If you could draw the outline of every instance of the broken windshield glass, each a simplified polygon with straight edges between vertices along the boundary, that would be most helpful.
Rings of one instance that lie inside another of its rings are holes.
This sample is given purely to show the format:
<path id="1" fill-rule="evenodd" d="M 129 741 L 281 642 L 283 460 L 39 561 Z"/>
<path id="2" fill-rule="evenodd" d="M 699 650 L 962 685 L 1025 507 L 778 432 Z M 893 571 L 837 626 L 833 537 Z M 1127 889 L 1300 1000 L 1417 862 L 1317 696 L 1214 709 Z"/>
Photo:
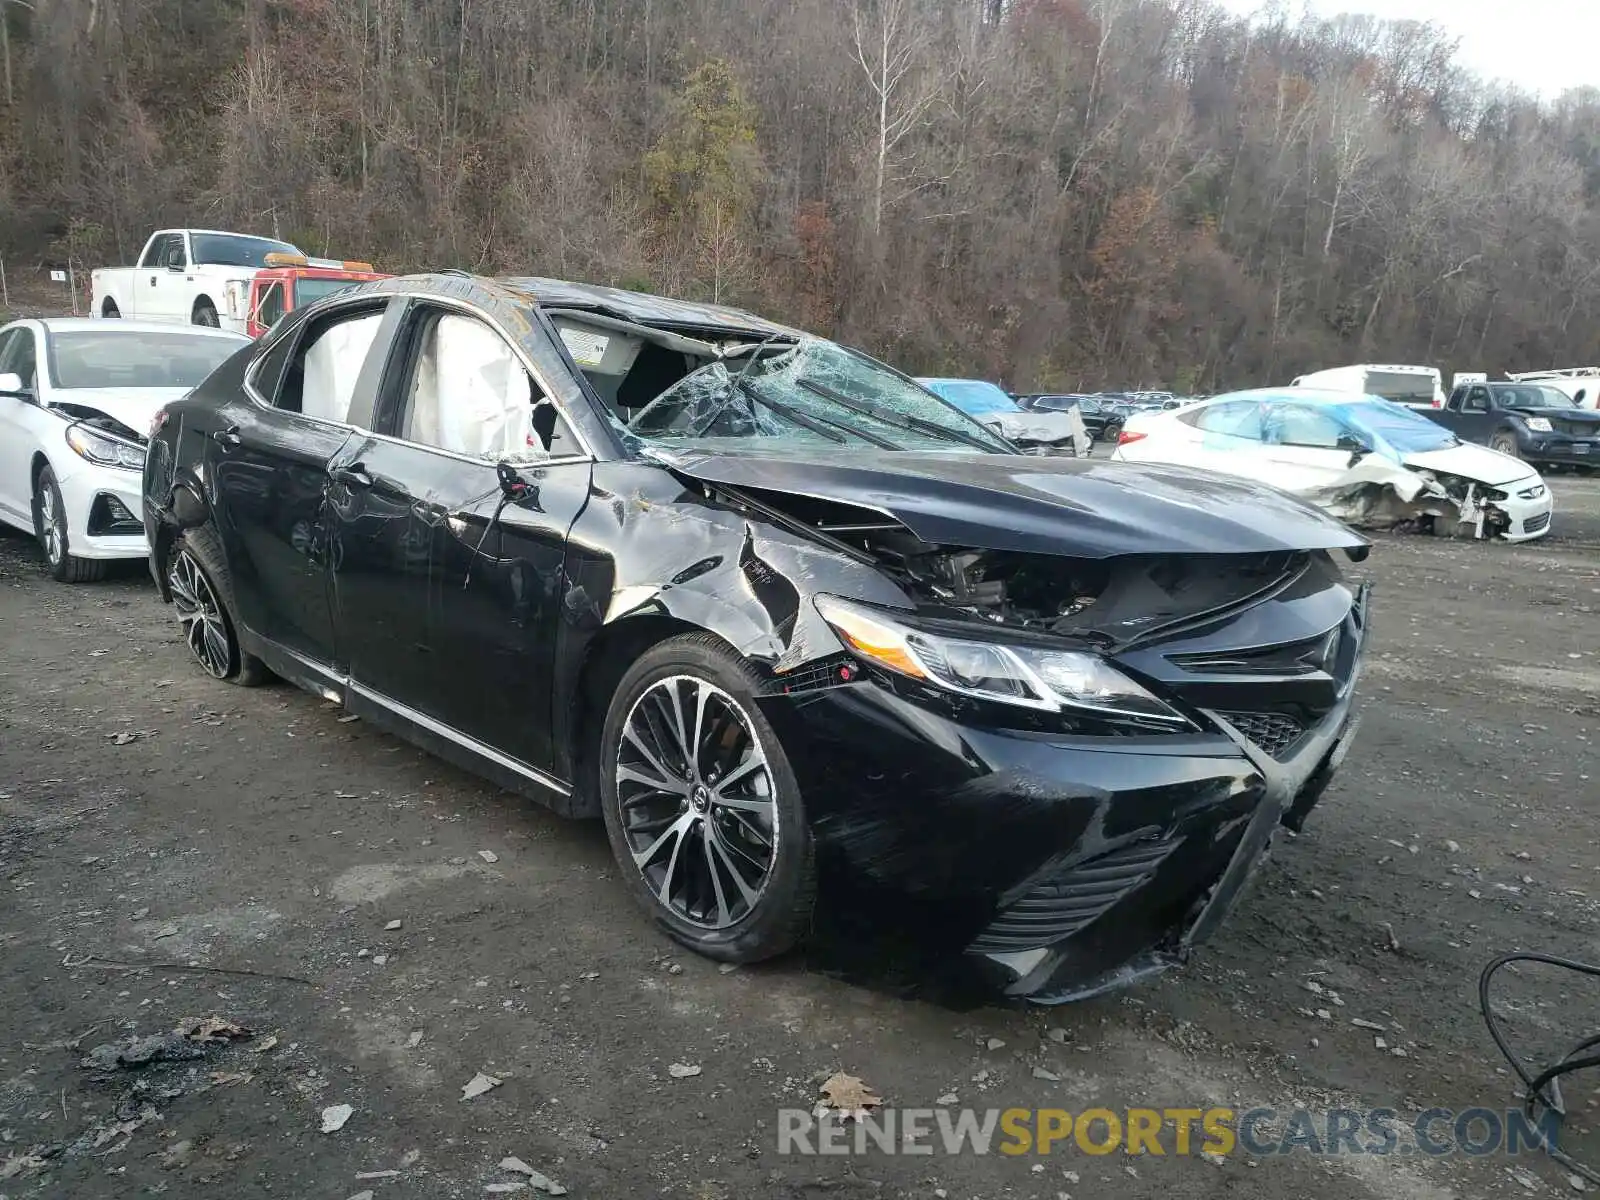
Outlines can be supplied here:
<path id="1" fill-rule="evenodd" d="M 840 443 L 900 450 L 971 450 L 1009 453 L 1010 447 L 987 429 L 913 383 L 860 354 L 821 339 L 803 339 L 794 345 L 739 364 L 735 372 L 719 360 L 691 372 L 637 412 L 628 424 L 629 432 L 645 441 L 677 444 L 714 439 L 771 439 Z"/>

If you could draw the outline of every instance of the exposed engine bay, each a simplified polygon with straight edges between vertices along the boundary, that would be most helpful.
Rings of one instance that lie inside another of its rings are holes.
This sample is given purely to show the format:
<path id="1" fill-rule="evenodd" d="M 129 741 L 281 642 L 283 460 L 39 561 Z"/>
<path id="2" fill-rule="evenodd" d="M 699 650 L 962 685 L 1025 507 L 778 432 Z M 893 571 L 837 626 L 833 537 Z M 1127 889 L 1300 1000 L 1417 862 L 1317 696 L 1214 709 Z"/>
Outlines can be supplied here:
<path id="1" fill-rule="evenodd" d="M 979 620 L 1031 634 L 1073 638 L 1112 648 L 1219 618 L 1305 581 L 1320 588 L 1339 575 L 1327 552 L 1292 551 L 1256 554 L 1132 555 L 1106 560 L 930 544 L 882 514 L 836 502 L 743 489 L 717 488 L 720 498 L 812 531 L 833 545 L 884 570 L 920 603 L 921 614 L 929 620 Z"/>

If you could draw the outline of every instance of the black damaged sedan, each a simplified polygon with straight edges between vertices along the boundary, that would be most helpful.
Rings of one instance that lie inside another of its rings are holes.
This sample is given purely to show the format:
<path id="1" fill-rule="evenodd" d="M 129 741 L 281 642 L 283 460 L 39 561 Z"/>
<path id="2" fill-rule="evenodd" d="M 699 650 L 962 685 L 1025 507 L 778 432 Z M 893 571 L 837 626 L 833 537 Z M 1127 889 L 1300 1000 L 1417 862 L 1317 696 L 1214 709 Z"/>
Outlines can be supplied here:
<path id="1" fill-rule="evenodd" d="M 1316 510 L 1268 487 L 1173 469 L 1025 455 L 896 371 L 844 347 L 736 311 L 553 281 L 439 275 L 383 280 L 299 310 L 158 416 L 144 472 L 144 512 L 153 572 L 199 665 L 219 679 L 247 685 L 278 675 L 568 816 L 602 816 L 628 888 L 670 936 L 712 958 L 749 962 L 788 950 L 835 895 L 862 893 L 1012 994 L 1052 1003 L 1083 997 L 1178 962 L 1220 922 L 1281 824 L 1298 828 L 1345 755 L 1367 620 L 1366 594 L 1342 580 L 1334 554 L 1364 557 L 1366 543 Z"/>

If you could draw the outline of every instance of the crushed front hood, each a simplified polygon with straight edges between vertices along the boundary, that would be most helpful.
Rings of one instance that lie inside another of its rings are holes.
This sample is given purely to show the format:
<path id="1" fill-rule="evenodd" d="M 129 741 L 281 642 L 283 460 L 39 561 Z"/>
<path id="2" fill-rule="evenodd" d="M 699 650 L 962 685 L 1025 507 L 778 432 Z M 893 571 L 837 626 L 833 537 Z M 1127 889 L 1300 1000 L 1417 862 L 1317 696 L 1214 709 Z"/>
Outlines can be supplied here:
<path id="1" fill-rule="evenodd" d="M 1452 475 L 1497 487 L 1534 476 L 1537 472 L 1524 461 L 1480 445 L 1463 443 L 1446 449 L 1406 454 L 1403 460 L 1407 467 Z"/>
<path id="2" fill-rule="evenodd" d="M 1197 470 L 1158 465 L 1054 457 L 972 453 L 925 454 L 869 451 L 807 452 L 786 447 L 783 451 L 652 452 L 658 462 L 701 482 L 835 501 L 879 511 L 897 520 L 926 542 L 975 548 L 1096 558 L 1136 554 L 1244 554 L 1299 550 L 1362 548 L 1369 542 L 1312 505 L 1268 486 Z"/>

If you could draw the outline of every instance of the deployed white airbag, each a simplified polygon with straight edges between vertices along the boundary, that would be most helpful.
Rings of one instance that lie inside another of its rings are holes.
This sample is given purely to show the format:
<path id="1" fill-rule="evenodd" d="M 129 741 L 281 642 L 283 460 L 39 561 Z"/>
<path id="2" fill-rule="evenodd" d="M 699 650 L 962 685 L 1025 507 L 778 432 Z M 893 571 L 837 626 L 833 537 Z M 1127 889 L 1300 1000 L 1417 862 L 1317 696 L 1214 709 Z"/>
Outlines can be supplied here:
<path id="1" fill-rule="evenodd" d="M 307 416 L 343 423 L 347 422 L 351 403 L 360 373 L 382 317 L 381 312 L 335 324 L 322 332 L 304 354 L 301 412 Z"/>
<path id="2" fill-rule="evenodd" d="M 520 359 L 496 332 L 468 316 L 444 315 L 430 329 L 419 360 L 410 407 L 409 438 L 466 456 L 491 458 L 525 458 L 538 452 L 531 435 L 531 381 Z"/>

